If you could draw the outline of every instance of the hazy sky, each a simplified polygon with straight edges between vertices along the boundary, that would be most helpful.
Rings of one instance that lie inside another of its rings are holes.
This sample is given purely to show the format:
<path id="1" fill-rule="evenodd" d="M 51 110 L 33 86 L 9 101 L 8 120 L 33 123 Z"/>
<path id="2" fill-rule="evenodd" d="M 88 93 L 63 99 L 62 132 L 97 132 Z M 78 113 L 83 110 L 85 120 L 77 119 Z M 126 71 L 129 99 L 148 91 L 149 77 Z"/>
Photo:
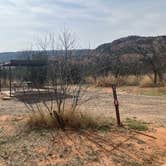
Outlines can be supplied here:
<path id="1" fill-rule="evenodd" d="M 47 32 L 52 32 L 59 33 L 64 26 L 69 27 L 76 34 L 79 43 L 82 48 L 88 47 L 90 42 L 92 48 L 93 48 L 104 42 L 109 42 L 120 37 L 131 35 L 166 35 L 166 0 L 0 0 L 0 52 L 21 50 L 29 48 L 37 36 L 41 36 Z"/>

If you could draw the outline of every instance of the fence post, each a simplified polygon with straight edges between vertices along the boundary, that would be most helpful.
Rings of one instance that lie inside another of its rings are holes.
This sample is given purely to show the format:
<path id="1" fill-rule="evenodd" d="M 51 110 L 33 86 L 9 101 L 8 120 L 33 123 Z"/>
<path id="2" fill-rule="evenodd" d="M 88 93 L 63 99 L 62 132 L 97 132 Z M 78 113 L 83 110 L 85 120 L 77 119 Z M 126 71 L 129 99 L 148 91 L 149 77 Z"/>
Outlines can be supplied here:
<path id="1" fill-rule="evenodd" d="M 122 126 L 122 124 L 120 118 L 119 108 L 119 104 L 116 90 L 116 85 L 114 84 L 112 85 L 112 89 L 114 100 L 114 102 L 116 114 L 117 124 L 118 126 Z"/>
<path id="2" fill-rule="evenodd" d="M 1 91 L 2 87 L 2 76 L 1 65 L 0 68 L 0 94 L 2 90 Z"/>
<path id="3" fill-rule="evenodd" d="M 10 94 L 10 98 L 12 95 L 12 73 L 11 66 L 9 66 L 9 84 L 10 88 L 9 86 Z"/>

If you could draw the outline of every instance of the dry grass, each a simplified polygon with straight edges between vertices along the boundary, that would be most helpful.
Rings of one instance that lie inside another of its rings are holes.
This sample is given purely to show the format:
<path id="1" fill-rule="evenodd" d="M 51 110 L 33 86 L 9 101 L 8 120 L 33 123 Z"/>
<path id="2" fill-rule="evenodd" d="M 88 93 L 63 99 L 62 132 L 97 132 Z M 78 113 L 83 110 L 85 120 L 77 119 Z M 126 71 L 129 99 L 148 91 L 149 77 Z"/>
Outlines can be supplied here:
<path id="1" fill-rule="evenodd" d="M 108 87 L 112 85 L 114 83 L 116 83 L 116 81 L 114 77 L 110 75 L 108 76 L 100 76 L 95 79 L 96 78 L 91 77 L 87 77 L 86 80 L 87 83 L 94 85 L 97 87 Z"/>
<path id="2" fill-rule="evenodd" d="M 59 114 L 60 116 L 63 120 L 66 128 L 79 129 L 93 129 L 106 130 L 110 128 L 113 124 L 113 122 L 114 120 L 109 118 L 109 122 L 108 120 L 99 118 L 86 113 L 82 113 L 82 112 L 77 110 L 73 112 L 71 109 L 68 109 L 64 111 L 64 113 Z M 27 119 L 26 126 L 30 127 L 31 128 L 58 128 L 58 124 L 56 120 L 48 113 L 46 113 L 42 111 L 38 111 L 31 113 Z"/>
<path id="3" fill-rule="evenodd" d="M 149 88 L 145 87 L 147 88 L 141 88 L 140 87 L 139 92 L 141 95 L 156 96 L 161 96 L 166 95 L 166 86 L 164 87 L 150 87 L 152 88 L 148 87 Z"/>
<path id="4" fill-rule="evenodd" d="M 135 76 L 131 75 L 129 75 L 126 79 L 125 81 L 127 86 L 138 86 L 140 81 L 140 77 Z"/>
<path id="5" fill-rule="evenodd" d="M 38 112 L 40 111 L 38 111 L 30 113 L 28 117 L 26 122 L 26 126 L 28 126 L 30 128 L 52 128 L 57 127 L 57 124 L 55 120 L 51 117 L 49 113 L 46 113 L 42 111 Z"/>
<path id="6" fill-rule="evenodd" d="M 119 86 L 131 86 L 148 87 L 161 87 L 165 86 L 165 82 L 160 83 L 156 84 L 154 84 L 153 80 L 153 76 L 151 75 L 147 75 L 137 76 L 133 75 L 125 76 L 120 76 L 117 78 L 113 77 L 115 76 L 109 75 L 107 76 L 100 76 L 95 79 L 91 77 L 89 77 L 87 78 L 87 82 L 96 86 L 97 87 L 109 87 L 113 84 L 117 84 Z"/>
<path id="7" fill-rule="evenodd" d="M 126 86 L 124 85 L 131 86 L 135 86 L 139 84 L 139 78 L 135 76 L 121 76 L 117 78 L 113 77 L 115 76 L 109 75 L 107 76 L 102 76 L 98 77 L 95 79 L 91 77 L 89 77 L 87 78 L 87 82 L 92 84 L 96 86 L 97 87 L 109 87 L 113 84 L 117 84 L 119 86 Z"/>
<path id="8" fill-rule="evenodd" d="M 154 83 L 152 77 L 153 76 L 148 76 L 144 75 L 146 76 L 142 76 L 140 80 L 139 85 L 141 87 L 161 87 L 165 86 L 165 83 L 163 82 L 155 84 Z"/>

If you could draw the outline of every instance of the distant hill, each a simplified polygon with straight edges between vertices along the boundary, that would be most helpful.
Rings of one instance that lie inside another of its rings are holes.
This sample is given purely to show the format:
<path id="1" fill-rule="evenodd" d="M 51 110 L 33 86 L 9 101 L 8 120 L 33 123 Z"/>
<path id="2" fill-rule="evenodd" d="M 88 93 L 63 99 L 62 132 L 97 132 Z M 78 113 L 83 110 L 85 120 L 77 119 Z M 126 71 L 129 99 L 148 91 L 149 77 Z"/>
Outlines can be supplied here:
<path id="1" fill-rule="evenodd" d="M 26 51 L 22 52 L 24 51 L 20 51 L 18 52 L 6 52 L 0 53 L 0 62 L 5 62 L 15 59 L 26 59 L 29 55 L 30 57 L 33 53 L 37 53 L 37 52 L 39 53 L 43 51 L 32 51 L 30 52 Z M 88 55 L 91 50 L 87 49 L 75 49 L 77 50 L 73 50 L 71 51 L 73 56 L 77 56 L 80 57 Z M 50 59 L 54 57 L 55 56 L 57 56 L 64 55 L 64 51 L 60 50 L 54 51 L 49 50 L 51 51 L 47 51 L 48 56 L 49 54 Z"/>
<path id="2" fill-rule="evenodd" d="M 146 52 L 149 52 L 149 54 L 153 51 L 154 47 L 153 49 L 154 44 L 159 44 L 162 46 L 162 50 L 160 47 L 160 51 L 162 51 L 166 53 L 166 36 L 147 37 L 135 36 L 129 36 L 127 37 L 121 38 L 109 43 L 105 43 L 99 46 L 95 49 L 94 50 L 84 49 L 80 49 L 72 50 L 72 55 L 82 58 L 83 57 L 81 56 L 86 57 L 87 54 L 89 58 L 91 57 L 92 53 L 98 56 L 105 55 L 118 55 L 116 56 L 130 54 L 130 56 L 137 57 L 142 54 L 138 48 L 139 47 L 146 49 Z M 14 59 L 24 59 L 27 57 L 27 53 L 23 52 L 19 51 L 21 52 L 8 52 L 0 53 L 0 62 L 5 62 Z M 55 55 L 56 56 L 64 55 L 64 51 L 60 50 L 54 51 L 54 52 L 50 50 L 51 51 L 47 51 L 47 53 L 52 59 Z M 38 51 L 32 51 L 35 52 L 40 52 Z M 26 57 L 25 55 L 26 53 Z"/>
<path id="3" fill-rule="evenodd" d="M 165 51 L 166 53 L 166 36 L 149 37 L 133 36 L 129 36 L 127 37 L 121 38 L 110 43 L 106 43 L 101 45 L 97 47 L 95 51 L 99 54 L 103 53 L 104 54 L 119 54 L 117 55 L 124 54 L 131 54 L 138 53 L 142 54 L 143 53 L 139 52 L 138 47 L 140 47 L 146 49 L 147 52 L 152 52 L 154 48 L 154 45 L 158 44 L 158 45 L 162 46 L 162 51 Z M 160 50 L 161 52 L 161 49 Z"/>
<path id="4" fill-rule="evenodd" d="M 20 52 L 2 52 L 4 53 L 0 53 L 0 62 L 5 62 L 9 61 L 13 59 L 20 59 L 20 57 L 22 53 Z"/>
<path id="5" fill-rule="evenodd" d="M 136 75 L 146 73 L 153 73 L 154 75 L 154 82 L 156 85 L 158 77 L 161 83 L 162 82 L 164 78 L 164 74 L 166 71 L 166 36 L 147 37 L 135 36 L 129 36 L 127 37 L 121 38 L 110 43 L 106 43 L 101 45 L 96 48 L 93 54 L 95 56 L 100 67 L 97 68 L 99 68 L 104 67 L 102 68 L 106 68 L 104 72 L 106 73 L 110 72 L 113 73 L 117 78 L 121 73 L 121 75 L 134 74 Z"/>

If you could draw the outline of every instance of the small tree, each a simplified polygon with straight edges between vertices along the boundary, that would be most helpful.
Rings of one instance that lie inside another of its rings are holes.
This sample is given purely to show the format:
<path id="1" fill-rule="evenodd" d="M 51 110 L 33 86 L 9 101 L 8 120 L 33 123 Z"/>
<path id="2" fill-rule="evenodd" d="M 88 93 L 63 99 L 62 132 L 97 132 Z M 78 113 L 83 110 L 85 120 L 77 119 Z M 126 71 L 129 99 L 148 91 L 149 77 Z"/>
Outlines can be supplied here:
<path id="1" fill-rule="evenodd" d="M 165 66 L 165 49 L 166 51 L 165 45 L 165 41 L 161 38 L 163 37 L 157 37 L 152 43 L 150 47 L 137 46 L 135 49 L 136 51 L 142 55 L 143 55 L 143 59 L 141 60 L 145 63 L 144 64 L 150 67 L 150 70 L 152 70 L 154 75 L 154 84 L 157 84 L 159 77 L 159 81 L 162 82 L 164 78 Z"/>

